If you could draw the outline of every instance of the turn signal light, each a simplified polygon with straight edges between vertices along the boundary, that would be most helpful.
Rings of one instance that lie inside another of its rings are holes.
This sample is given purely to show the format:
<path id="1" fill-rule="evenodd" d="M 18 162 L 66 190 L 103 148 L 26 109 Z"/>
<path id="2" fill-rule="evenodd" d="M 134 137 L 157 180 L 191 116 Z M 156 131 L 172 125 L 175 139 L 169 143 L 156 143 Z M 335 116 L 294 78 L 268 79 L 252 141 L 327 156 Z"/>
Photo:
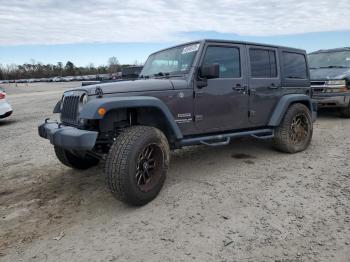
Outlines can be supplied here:
<path id="1" fill-rule="evenodd" d="M 342 86 L 344 87 L 340 88 L 340 92 L 348 92 L 348 88 L 346 86 Z"/>
<path id="2" fill-rule="evenodd" d="M 105 109 L 101 107 L 102 108 L 99 108 L 97 112 L 98 112 L 98 113 L 101 117 L 105 115 L 106 111 Z"/>

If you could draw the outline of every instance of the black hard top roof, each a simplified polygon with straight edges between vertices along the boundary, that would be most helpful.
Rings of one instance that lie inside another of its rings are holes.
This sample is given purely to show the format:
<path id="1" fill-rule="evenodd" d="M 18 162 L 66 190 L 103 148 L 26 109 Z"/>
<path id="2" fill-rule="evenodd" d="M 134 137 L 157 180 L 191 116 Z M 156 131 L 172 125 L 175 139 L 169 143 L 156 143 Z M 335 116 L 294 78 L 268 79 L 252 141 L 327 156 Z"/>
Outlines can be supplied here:
<path id="1" fill-rule="evenodd" d="M 337 52 L 346 51 L 350 51 L 350 47 L 340 47 L 342 48 L 338 48 L 319 50 L 309 53 L 310 54 L 324 53 Z"/>
<path id="2" fill-rule="evenodd" d="M 245 44 L 257 46 L 266 47 L 278 48 L 287 49 L 296 52 L 305 53 L 305 50 L 296 48 L 282 46 L 276 45 L 267 44 L 261 43 L 257 43 L 245 41 L 228 40 L 212 39 L 203 39 L 199 40 L 193 41 L 183 43 L 178 45 L 173 46 L 160 50 L 159 50 L 155 52 L 151 54 L 153 54 L 172 48 L 181 46 L 193 44 L 198 43 L 208 43 L 206 42 L 215 43 L 224 43 L 241 44 Z"/>

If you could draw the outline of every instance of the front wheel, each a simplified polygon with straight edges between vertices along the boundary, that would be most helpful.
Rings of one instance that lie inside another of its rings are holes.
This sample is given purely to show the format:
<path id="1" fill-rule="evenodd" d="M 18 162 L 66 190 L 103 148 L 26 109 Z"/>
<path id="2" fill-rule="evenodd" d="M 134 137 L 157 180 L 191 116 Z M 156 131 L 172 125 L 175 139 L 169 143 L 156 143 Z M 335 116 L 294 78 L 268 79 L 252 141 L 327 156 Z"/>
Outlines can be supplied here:
<path id="1" fill-rule="evenodd" d="M 294 153 L 302 151 L 306 149 L 309 145 L 311 141 L 313 132 L 312 118 L 311 117 L 310 111 L 305 105 L 300 103 L 296 103 L 291 105 L 288 109 L 282 121 L 275 131 L 274 141 L 274 145 L 278 150 L 289 153 Z"/>
<path id="2" fill-rule="evenodd" d="M 161 189 L 165 180 L 166 175 L 169 164 L 170 151 L 167 139 L 161 131 L 153 127 L 143 126 L 132 126 L 121 132 L 112 146 L 107 156 L 105 167 L 106 180 L 112 194 L 117 198 L 130 205 L 138 206 L 145 205 L 156 197 Z"/>

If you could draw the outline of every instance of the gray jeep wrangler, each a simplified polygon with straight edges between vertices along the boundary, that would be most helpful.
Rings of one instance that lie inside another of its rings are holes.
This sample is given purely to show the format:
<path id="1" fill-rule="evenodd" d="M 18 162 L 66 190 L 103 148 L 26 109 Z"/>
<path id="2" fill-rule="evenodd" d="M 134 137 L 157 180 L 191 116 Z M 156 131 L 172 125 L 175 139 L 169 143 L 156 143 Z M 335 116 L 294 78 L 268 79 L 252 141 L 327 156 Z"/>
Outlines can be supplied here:
<path id="1" fill-rule="evenodd" d="M 67 166 L 78 169 L 85 169 L 98 164 L 102 159 L 105 164 L 105 172 L 107 183 L 113 195 L 130 205 L 144 205 L 156 197 L 163 185 L 169 164 L 170 156 L 170 149 L 178 149 L 185 146 L 202 144 L 210 146 L 226 145 L 234 138 L 250 136 L 260 139 L 271 139 L 277 149 L 284 152 L 293 153 L 305 150 L 311 142 L 314 121 L 316 117 L 316 104 L 310 99 L 310 84 L 307 60 L 305 51 L 291 48 L 242 42 L 214 40 L 202 40 L 173 47 L 151 54 L 147 60 L 138 80 L 118 82 L 82 87 L 64 92 L 63 96 L 54 109 L 54 113 L 60 113 L 60 122 L 45 121 L 39 128 L 39 136 L 50 140 L 53 145 L 58 159 Z"/>

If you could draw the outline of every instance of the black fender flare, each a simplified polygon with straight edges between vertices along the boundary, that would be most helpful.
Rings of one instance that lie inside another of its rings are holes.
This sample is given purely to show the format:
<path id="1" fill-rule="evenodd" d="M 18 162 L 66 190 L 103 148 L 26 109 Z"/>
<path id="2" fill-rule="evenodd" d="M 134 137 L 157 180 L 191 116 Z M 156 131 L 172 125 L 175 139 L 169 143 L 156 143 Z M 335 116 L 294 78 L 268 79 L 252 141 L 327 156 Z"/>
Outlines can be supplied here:
<path id="1" fill-rule="evenodd" d="M 309 95 L 297 94 L 289 94 L 282 97 L 281 97 L 276 106 L 273 113 L 270 118 L 268 125 L 269 126 L 279 126 L 279 125 L 283 118 L 287 110 L 291 104 L 298 102 L 300 102 L 304 104 L 309 108 L 311 115 L 313 115 L 314 108 L 312 100 Z"/>
<path id="2" fill-rule="evenodd" d="M 140 108 L 145 107 L 158 109 L 164 116 L 169 126 L 178 140 L 182 139 L 183 137 L 182 133 L 175 121 L 173 116 L 167 106 L 160 100 L 158 98 L 146 96 L 129 96 L 125 97 L 112 97 L 92 99 L 92 100 L 85 104 L 80 114 L 80 118 L 85 119 L 101 119 L 104 117 L 99 115 L 97 111 L 100 107 L 105 108 L 106 112 L 117 109 L 130 108 Z"/>

